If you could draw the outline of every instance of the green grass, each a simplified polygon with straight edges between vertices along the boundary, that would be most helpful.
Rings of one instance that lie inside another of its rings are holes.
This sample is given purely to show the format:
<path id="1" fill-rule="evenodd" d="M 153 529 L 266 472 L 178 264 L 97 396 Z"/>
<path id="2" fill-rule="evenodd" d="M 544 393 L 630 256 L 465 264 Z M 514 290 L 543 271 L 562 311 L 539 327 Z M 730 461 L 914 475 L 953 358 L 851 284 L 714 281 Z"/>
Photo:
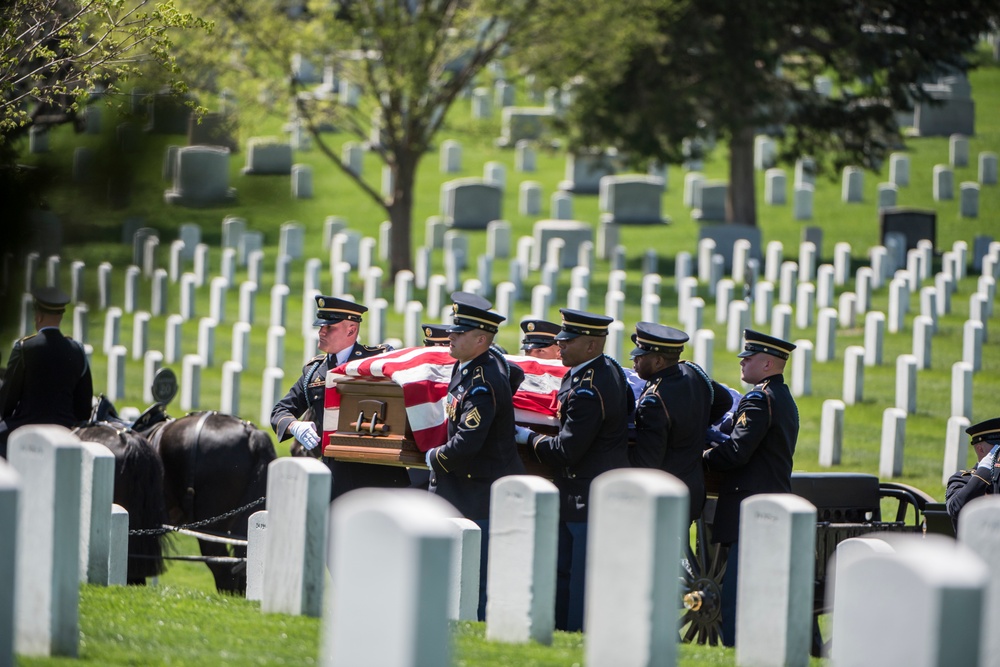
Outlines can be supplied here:
<path id="1" fill-rule="evenodd" d="M 187 667 L 298 665 L 318 665 L 321 629 L 319 619 L 260 613 L 259 604 L 240 598 L 192 590 L 177 586 L 108 588 L 86 585 L 81 588 L 79 659 L 18 657 L 20 667 L 53 667 L 79 665 L 164 667 L 174 665 Z M 555 632 L 550 646 L 531 643 L 520 645 L 486 642 L 484 623 L 461 622 L 453 624 L 453 664 L 459 667 L 489 665 L 496 667 L 564 667 L 583 664 L 584 642 L 582 633 Z M 680 667 L 727 666 L 734 664 L 734 650 L 715 647 L 680 645 Z M 812 659 L 810 665 L 822 665 L 820 660 Z"/>
<path id="2" fill-rule="evenodd" d="M 131 247 L 120 242 L 120 225 L 135 216 L 160 232 L 162 267 L 167 263 L 167 249 L 183 222 L 198 223 L 210 251 L 210 273 L 217 274 L 220 263 L 221 220 L 228 214 L 247 218 L 250 229 L 265 233 L 265 276 L 260 287 L 249 362 L 241 381 L 241 416 L 261 424 L 261 390 L 268 307 L 280 223 L 295 219 L 305 225 L 307 254 L 329 262 L 321 243 L 323 222 L 329 214 L 345 217 L 352 228 L 375 238 L 385 214 L 316 150 L 295 154 L 295 161 L 314 166 L 314 200 L 292 200 L 288 177 L 242 176 L 243 154 L 232 157 L 230 184 L 238 189 L 238 202 L 221 209 L 184 209 L 162 204 L 161 160 L 164 148 L 185 138 L 148 136 L 126 168 L 133 176 L 132 198 L 127 208 L 108 208 L 103 181 L 91 187 L 70 186 L 72 148 L 85 144 L 104 154 L 115 125 L 106 113 L 104 136 L 75 135 L 66 127 L 51 133 L 51 154 L 25 157 L 28 162 L 50 165 L 62 186 L 47 201 L 64 223 L 63 284 L 68 285 L 69 260 L 85 261 L 87 302 L 96 304 L 96 266 L 105 260 L 114 264 L 113 302 L 123 302 L 125 267 L 131 263 Z M 110 591 L 85 587 L 82 600 L 83 658 L 99 664 L 220 664 L 224 651 L 234 651 L 231 664 L 280 664 L 301 664 L 316 656 L 317 628 L 313 620 L 260 615 L 253 603 L 216 596 L 204 565 L 174 562 L 158 589 Z M 423 243 L 423 220 L 438 213 L 439 188 L 444 181 L 463 176 L 481 176 L 483 162 L 496 159 L 508 167 L 504 211 L 517 237 L 530 234 L 535 219 L 517 213 L 517 185 L 522 179 L 541 182 L 546 202 L 563 176 L 564 155 L 539 151 L 536 173 L 515 173 L 513 152 L 494 149 L 491 141 L 500 135 L 498 111 L 490 121 L 472 121 L 467 100 L 458 101 L 436 143 L 452 137 L 463 145 L 463 172 L 441 175 L 434 151 L 421 164 L 414 213 L 414 242 Z M 950 413 L 950 366 L 961 357 L 961 330 L 976 281 L 970 277 L 959 284 L 951 315 L 943 318 L 934 340 L 932 369 L 919 372 L 917 413 L 908 419 L 903 481 L 942 500 L 941 472 L 946 420 Z M 887 164 L 880 174 L 865 173 L 865 201 L 858 204 L 841 204 L 839 177 L 818 179 L 814 203 L 815 219 L 807 223 L 793 221 L 791 207 L 763 205 L 763 173 L 758 174 L 759 212 L 763 241 L 782 241 L 787 259 L 795 259 L 804 226 L 822 227 L 825 235 L 821 263 L 830 263 L 835 242 L 850 241 L 855 268 L 867 263 L 866 249 L 878 243 L 876 184 L 887 180 Z M 627 329 L 640 318 L 641 260 L 647 248 L 657 249 L 663 276 L 661 322 L 677 322 L 672 260 L 678 251 L 695 252 L 699 229 L 682 203 L 683 169 L 671 165 L 663 210 L 674 219 L 670 226 L 621 228 L 621 243 L 628 247 Z M 957 201 L 936 202 L 931 199 L 932 166 L 948 160 L 947 138 L 908 139 L 905 151 L 911 156 L 911 186 L 900 191 L 898 204 L 937 210 L 937 250 L 984 233 L 1000 238 L 1000 187 L 983 186 L 978 219 L 959 219 Z M 865 401 L 846 410 L 843 460 L 837 470 L 877 473 L 882 411 L 894 404 L 896 355 L 911 352 L 912 319 L 920 304 L 914 299 L 905 332 L 886 335 L 883 367 L 865 369 Z M 813 395 L 797 399 L 802 426 L 795 456 L 795 470 L 816 471 L 822 401 L 841 397 L 844 348 L 863 343 L 863 330 L 837 331 L 837 362 L 813 365 Z M 555 647 L 497 647 L 480 640 L 482 625 L 472 624 L 458 628 L 456 660 L 460 664 L 574 664 L 583 660 L 579 636 L 557 634 Z M 977 105 L 976 136 L 970 138 L 971 166 L 955 169 L 955 183 L 976 180 L 976 155 L 984 149 L 1000 153 L 1000 67 L 993 63 L 969 75 Z M 981 370 L 974 378 L 973 422 L 996 415 L 1000 388 L 1000 325 L 994 316 Z M 217 408 L 222 360 L 229 359 L 230 331 L 238 310 L 238 292 L 228 293 L 225 319 L 216 333 L 216 365 L 202 372 L 201 407 Z M 305 352 L 299 333 L 303 274 L 292 274 L 284 369 L 287 386 L 297 375 Z M 705 324 L 716 331 L 715 379 L 739 387 L 737 359 L 725 349 L 725 325 L 715 325 L 714 304 L 703 285 L 699 295 L 706 299 Z M 104 313 L 92 305 L 90 327 L 96 392 L 105 390 L 108 363 L 101 350 Z M 734 664 L 732 651 L 683 646 L 682 664 Z M 209 314 L 207 286 L 197 291 L 197 317 L 183 327 L 183 354 L 197 351 L 197 318 Z M 142 364 L 128 357 L 126 397 L 117 404 L 142 407 Z M 599 219 L 597 197 L 576 196 L 573 217 L 595 224 Z M 591 308 L 601 309 L 609 268 L 598 260 L 592 280 Z M 705 160 L 706 177 L 726 179 L 726 154 L 720 149 Z M 274 118 L 260 127 L 242 127 L 240 137 L 279 135 L 282 119 Z M 0 318 L 0 340 L 14 341 L 17 313 L 8 309 Z M 510 350 L 518 349 L 519 329 L 510 325 L 502 330 L 497 341 Z M 365 156 L 364 176 L 378 188 L 380 166 L 372 154 Z M 162 346 L 165 317 L 150 321 L 151 346 Z M 485 252 L 485 232 L 470 232 L 470 258 Z M 132 314 L 122 317 L 122 343 L 131 348 Z M 387 332 L 399 337 L 403 317 L 390 310 Z M 564 303 L 569 284 L 569 271 L 562 274 L 554 303 Z M 116 645 L 154 647 L 130 656 L 111 652 Z M 143 278 L 138 308 L 149 309 L 151 287 Z M 874 294 L 873 310 L 887 310 L 887 288 Z M 178 311 L 178 287 L 170 286 L 167 311 Z M 195 553 L 193 539 L 179 538 L 178 553 Z M 499 260 L 494 269 L 495 281 L 507 277 L 507 260 Z M 175 657 L 185 643 L 202 647 L 194 654 Z M 325 135 L 338 152 L 346 134 Z M 433 271 L 442 273 L 442 252 L 433 252 Z M 213 629 L 205 646 L 192 629 Z M 519 303 L 513 321 L 527 315 L 529 304 Z M 792 338 L 813 337 L 814 333 L 793 329 Z M 353 275 L 352 292 L 361 295 L 361 281 Z M 58 661 L 22 660 L 22 664 L 62 664 Z M 533 273 L 525 287 L 538 283 L 539 275 Z M 391 280 L 383 289 L 391 304 Z M 238 271 L 237 284 L 246 278 L 245 270 Z M 238 639 L 255 648 L 241 649 Z M 169 410 L 181 413 L 176 401 Z M 17 263 L 14 276 L 24 275 Z"/>

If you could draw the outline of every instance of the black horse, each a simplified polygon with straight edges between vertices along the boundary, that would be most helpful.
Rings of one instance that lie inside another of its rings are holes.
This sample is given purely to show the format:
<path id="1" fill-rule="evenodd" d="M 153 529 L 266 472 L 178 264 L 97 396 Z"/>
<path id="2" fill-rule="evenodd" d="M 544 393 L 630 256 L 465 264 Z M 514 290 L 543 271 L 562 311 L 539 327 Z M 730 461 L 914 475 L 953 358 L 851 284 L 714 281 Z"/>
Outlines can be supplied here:
<path id="1" fill-rule="evenodd" d="M 265 507 L 260 501 L 266 494 L 268 464 L 277 458 L 270 436 L 250 422 L 219 412 L 198 412 L 176 419 L 166 417 L 161 406 L 153 406 L 133 426 L 144 432 L 159 453 L 164 469 L 164 492 L 170 519 L 174 525 L 200 522 L 217 517 L 225 517 L 197 529 L 202 532 L 246 540 L 249 515 Z M 214 576 L 217 590 L 245 594 L 246 584 L 245 567 L 241 564 L 208 561 L 208 565 Z M 207 557 L 246 557 L 246 548 L 199 539 L 201 554 Z"/>
<path id="2" fill-rule="evenodd" d="M 120 423 L 102 421 L 89 423 L 73 430 L 80 439 L 105 445 L 115 455 L 114 502 L 129 511 L 129 530 L 160 530 L 167 519 L 163 488 L 163 467 L 158 454 L 143 435 Z M 130 535 L 128 541 L 129 556 L 126 581 L 130 584 L 145 584 L 146 578 L 162 574 L 164 570 L 162 534 L 151 533 L 146 535 Z"/>

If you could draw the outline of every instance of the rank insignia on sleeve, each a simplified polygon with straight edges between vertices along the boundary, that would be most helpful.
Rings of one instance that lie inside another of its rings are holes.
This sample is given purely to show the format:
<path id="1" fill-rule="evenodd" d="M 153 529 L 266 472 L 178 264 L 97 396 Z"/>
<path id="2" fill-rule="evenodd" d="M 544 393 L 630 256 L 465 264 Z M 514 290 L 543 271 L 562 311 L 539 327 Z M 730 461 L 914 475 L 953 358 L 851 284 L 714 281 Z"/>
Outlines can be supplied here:
<path id="1" fill-rule="evenodd" d="M 474 408 L 466 414 L 464 422 L 466 427 L 473 429 L 478 428 L 481 422 L 481 416 L 477 408 Z"/>
<path id="2" fill-rule="evenodd" d="M 747 420 L 745 412 L 742 412 L 738 418 L 736 423 L 738 426 L 745 427 L 747 426 Z"/>

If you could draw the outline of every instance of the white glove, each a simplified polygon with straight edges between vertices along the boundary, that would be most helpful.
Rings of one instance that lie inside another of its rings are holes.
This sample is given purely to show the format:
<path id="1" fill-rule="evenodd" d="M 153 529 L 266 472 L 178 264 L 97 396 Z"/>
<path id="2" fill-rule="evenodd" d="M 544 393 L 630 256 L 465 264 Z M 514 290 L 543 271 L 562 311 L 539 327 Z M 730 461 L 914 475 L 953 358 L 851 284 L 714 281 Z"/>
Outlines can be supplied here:
<path id="1" fill-rule="evenodd" d="M 431 463 L 431 460 L 437 448 L 432 448 L 425 453 L 425 460 L 426 464 L 429 469 L 433 470 Z"/>
<path id="2" fill-rule="evenodd" d="M 533 431 L 525 427 L 519 425 L 515 425 L 515 442 L 522 445 L 527 444 L 530 438 L 534 433 Z"/>
<path id="3" fill-rule="evenodd" d="M 319 444 L 319 437 L 315 425 L 311 422 L 295 421 L 290 425 L 289 429 L 297 441 L 301 443 L 306 450 L 311 450 Z"/>
<path id="4" fill-rule="evenodd" d="M 977 467 L 979 474 L 985 479 L 989 481 L 996 481 L 997 473 L 995 466 L 1000 450 L 1000 445 L 995 445 L 991 450 L 979 463 Z"/>

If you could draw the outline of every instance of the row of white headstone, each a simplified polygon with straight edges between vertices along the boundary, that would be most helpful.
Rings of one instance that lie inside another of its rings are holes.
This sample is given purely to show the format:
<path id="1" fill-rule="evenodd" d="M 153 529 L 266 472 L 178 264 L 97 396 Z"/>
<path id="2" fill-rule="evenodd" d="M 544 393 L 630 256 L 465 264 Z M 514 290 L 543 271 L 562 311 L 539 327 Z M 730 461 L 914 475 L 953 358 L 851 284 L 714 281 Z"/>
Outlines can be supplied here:
<path id="1" fill-rule="evenodd" d="M 839 312 L 823 305 L 832 301 L 833 285 L 846 283 L 850 274 L 850 244 L 837 243 L 833 265 L 815 266 L 817 250 L 812 242 L 801 243 L 799 263 L 783 261 L 781 243 L 768 243 L 764 276 L 780 276 L 779 304 L 772 306 L 774 291 L 771 281 L 756 282 L 755 324 L 772 323 L 772 334 L 788 339 L 793 312 L 788 304 L 792 291 L 796 293 L 796 320 L 801 329 L 811 325 L 815 306 L 820 305 L 815 354 L 799 360 L 792 385 L 796 395 L 809 395 L 812 357 L 821 362 L 834 359 L 836 325 L 853 328 L 855 312 L 866 314 L 865 366 L 881 364 L 879 339 L 884 335 L 884 314 L 866 311 L 872 292 L 902 260 L 900 242 L 890 235 L 886 246 L 872 248 L 873 268 L 859 268 L 856 292 L 841 294 Z M 145 375 L 156 372 L 160 362 L 185 364 L 185 380 L 197 377 L 200 368 L 215 366 L 215 330 L 225 318 L 225 296 L 230 283 L 225 274 L 207 280 L 207 247 L 200 243 L 193 254 L 196 272 L 181 274 L 181 313 L 168 316 L 164 353 L 147 349 L 150 313 L 138 311 L 133 322 L 132 358 L 139 359 L 150 353 Z M 531 236 L 519 239 L 516 259 L 511 261 L 510 280 L 496 285 L 497 308 L 510 319 L 529 265 L 542 260 L 542 281 L 531 293 L 532 316 L 547 319 L 565 251 L 565 239 L 553 235 L 544 242 L 547 252 L 535 261 L 537 246 Z M 274 380 L 275 371 L 283 366 L 288 286 L 292 255 L 301 255 L 301 225 L 289 222 L 283 228 L 283 254 L 271 292 L 265 382 Z M 936 286 L 921 289 L 922 318 L 915 320 L 915 355 L 921 368 L 929 367 L 930 335 L 938 313 L 947 313 L 951 292 L 966 269 L 967 245 L 960 241 L 945 256 L 944 271 L 936 276 Z M 727 349 L 737 350 L 742 329 L 749 325 L 747 304 L 735 298 L 736 281 L 723 277 L 722 260 L 711 239 L 700 242 L 698 272 L 716 296 L 717 321 L 728 321 Z M 972 319 L 967 323 L 963 359 L 977 371 L 1000 260 L 1000 243 L 987 246 L 977 292 L 971 296 Z M 224 411 L 238 411 L 239 374 L 247 364 L 250 321 L 254 319 L 257 282 L 248 279 L 241 284 L 238 323 L 233 327 L 231 360 L 224 365 Z M 694 354 L 711 370 L 711 332 L 701 330 L 704 301 L 695 295 L 700 284 L 691 274 L 692 257 L 680 252 L 675 260 L 681 325 L 692 333 Z M 364 300 L 372 306 L 367 330 L 372 345 L 384 340 L 388 304 L 381 296 L 381 269 L 373 264 L 376 240 L 362 237 L 357 245 L 357 269 L 365 278 Z M 890 286 L 890 331 L 901 330 L 910 295 L 930 270 L 930 244 L 905 253 L 907 269 L 898 270 Z M 124 361 L 128 351 L 120 345 L 121 308 L 110 306 L 105 314 L 103 352 L 110 357 L 107 394 L 114 399 L 124 394 Z M 418 345 L 424 305 L 412 299 L 417 274 L 402 271 L 396 278 L 395 309 L 406 313 L 403 346 Z M 181 349 L 181 324 L 193 316 L 194 290 L 200 278 L 211 285 L 211 316 L 199 319 L 198 354 L 185 359 Z M 567 301 L 570 307 L 589 310 L 589 268 L 593 262 L 593 243 L 575 238 L 577 260 Z M 314 345 L 312 296 L 318 293 L 322 262 L 314 258 L 306 260 L 302 326 L 307 358 Z M 644 256 L 642 319 L 659 321 L 659 278 L 654 250 Z M 626 273 L 620 269 L 612 269 L 604 309 L 619 322 L 624 312 Z M 448 284 L 448 276 L 432 275 L 428 280 L 427 315 L 443 312 L 447 292 L 460 286 Z M 225 220 L 223 273 L 234 274 L 234 249 L 244 220 Z M 845 401 L 849 404 L 861 399 L 861 367 L 849 359 L 845 373 Z M 744 282 L 746 266 L 756 273 L 748 242 L 736 241 L 732 276 Z M 480 258 L 480 280 L 469 279 L 461 287 L 487 296 L 485 286 L 492 284 L 489 255 Z M 74 310 L 74 338 L 88 342 L 88 307 L 79 303 Z M 139 277 L 138 266 L 126 271 L 126 310 L 135 306 Z M 164 270 L 153 267 L 153 304 L 167 303 Z M 97 273 L 103 301 L 110 301 L 110 265 L 102 264 Z M 171 274 L 175 275 L 184 261 L 186 241 L 172 243 Z M 493 225 L 494 249 L 509 248 L 509 225 Z M 623 325 L 612 330 L 608 349 L 620 357 L 625 337 Z M 71 272 L 74 295 L 82 294 L 84 264 L 74 261 Z M 334 232 L 331 255 L 345 256 L 344 233 Z M 198 390 L 194 388 L 182 395 L 185 410 L 198 408 Z M 341 268 L 338 294 L 344 295 L 351 263 L 336 261 Z M 251 278 L 262 279 L 259 273 L 262 251 L 250 252 Z M 22 301 L 21 328 L 26 328 L 30 319 L 30 295 Z M 59 258 L 49 258 L 47 265 L 49 284 L 58 274 Z M 155 237 L 141 230 L 135 248 L 146 248 Z M 820 299 L 812 283 L 798 283 L 800 266 L 803 278 L 818 277 Z M 624 248 L 617 246 L 611 264 L 624 266 Z M 33 277 L 38 255 L 28 257 L 27 277 Z M 464 257 L 463 246 L 453 245 L 449 256 Z M 812 351 L 812 344 L 801 346 L 800 358 Z M 466 238 L 448 235 L 445 240 Z"/>
<path id="2" fill-rule="evenodd" d="M 81 441 L 66 428 L 50 425 L 24 426 L 10 436 L 7 462 L 0 457 L 0 533 L 6 537 L 0 543 L 0 666 L 13 665 L 13 654 L 77 656 L 79 645 L 79 584 L 126 585 L 128 550 L 128 512 L 113 502 L 115 457 L 104 445 Z"/>
<path id="3" fill-rule="evenodd" d="M 263 612 L 323 616 L 323 664 L 449 664 L 448 620 L 474 619 L 478 598 L 480 529 L 439 498 L 419 491 L 361 490 L 329 504 L 330 471 L 317 460 L 283 458 L 270 465 L 266 511 L 252 517 L 248 537 L 248 598 L 260 600 Z M 29 425 L 11 436 L 10 464 L 0 461 L 0 527 L 15 538 L 0 546 L 0 647 L 0 664 L 13 664 L 13 650 L 25 655 L 77 655 L 79 582 L 109 583 L 115 561 L 123 581 L 125 554 L 110 547 L 113 525 L 111 497 L 113 455 L 81 442 L 65 428 Z M 1000 609 L 1000 587 L 987 574 L 985 563 L 999 545 L 996 498 L 972 502 L 963 513 L 959 539 L 969 547 L 915 537 L 855 538 L 838 547 L 833 592 L 834 662 L 839 665 L 969 665 L 997 650 L 995 633 L 989 632 Z M 604 474 L 594 482 L 588 551 L 585 647 L 588 665 L 677 664 L 676 616 L 682 555 L 688 538 L 686 486 L 661 471 L 625 469 Z M 807 665 L 812 626 L 816 508 L 794 495 L 759 495 L 746 501 L 740 531 L 741 551 L 736 634 L 738 664 Z M 554 485 L 541 477 L 511 476 L 493 485 L 487 582 L 486 638 L 500 642 L 551 642 L 554 626 L 558 494 Z M 118 536 L 127 543 L 127 514 Z"/>
<path id="4" fill-rule="evenodd" d="M 262 611 L 323 616 L 323 659 L 334 665 L 370 661 L 391 665 L 448 664 L 447 620 L 475 618 L 480 537 L 477 525 L 457 518 L 449 505 L 417 492 L 369 490 L 349 494 L 328 508 L 325 501 L 329 486 L 328 472 L 316 462 L 287 459 L 272 464 L 266 513 L 255 515 L 249 538 L 248 597 L 261 600 Z M 987 631 L 1000 608 L 1000 588 L 986 576 L 985 562 L 997 546 L 996 499 L 969 504 L 960 536 L 965 545 L 915 537 L 877 536 L 848 540 L 839 550 L 831 582 L 835 660 L 837 665 L 950 665 L 958 652 L 971 664 L 995 642 Z M 622 470 L 605 474 L 594 481 L 588 550 L 585 651 L 588 665 L 677 664 L 676 612 L 682 552 L 688 538 L 686 486 L 660 471 Z M 807 665 L 812 629 L 816 509 L 794 495 L 759 495 L 748 500 L 742 514 L 739 601 L 736 622 L 737 664 Z M 500 479 L 493 487 L 487 581 L 486 637 L 491 641 L 551 643 L 553 633 L 558 496 L 554 486 L 540 477 L 516 476 Z M 329 567 L 331 592 L 322 605 L 323 562 Z M 329 540 L 324 562 L 321 535 Z M 862 608 L 870 622 L 856 622 Z M 885 618 L 903 619 L 887 625 Z"/>

